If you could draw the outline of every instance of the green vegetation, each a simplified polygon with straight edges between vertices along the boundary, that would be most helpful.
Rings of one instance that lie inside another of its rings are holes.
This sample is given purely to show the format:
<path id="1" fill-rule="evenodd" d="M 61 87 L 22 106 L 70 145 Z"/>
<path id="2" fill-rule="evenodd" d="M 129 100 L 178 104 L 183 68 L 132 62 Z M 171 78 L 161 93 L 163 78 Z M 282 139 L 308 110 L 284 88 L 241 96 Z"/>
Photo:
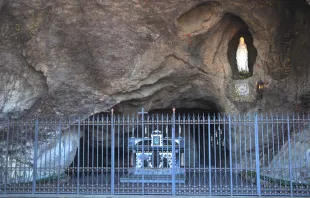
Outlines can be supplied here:
<path id="1" fill-rule="evenodd" d="M 251 73 L 243 71 L 242 71 L 238 73 L 238 79 L 246 79 L 250 77 L 251 77 Z"/>

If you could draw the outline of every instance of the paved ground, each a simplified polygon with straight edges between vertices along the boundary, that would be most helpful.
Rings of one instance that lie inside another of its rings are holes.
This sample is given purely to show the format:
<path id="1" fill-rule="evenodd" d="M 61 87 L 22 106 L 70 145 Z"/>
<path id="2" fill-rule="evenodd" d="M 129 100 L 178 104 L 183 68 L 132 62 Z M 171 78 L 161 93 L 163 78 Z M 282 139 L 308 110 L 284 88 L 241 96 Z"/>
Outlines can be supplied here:
<path id="1" fill-rule="evenodd" d="M 209 177 L 208 173 L 195 173 L 191 172 L 186 175 L 186 179 L 184 183 L 176 184 L 176 190 L 178 195 L 174 196 L 170 196 L 172 187 L 170 183 L 146 183 L 144 187 L 146 195 L 142 195 L 142 183 L 119 183 L 120 179 L 116 179 L 115 186 L 115 194 L 131 194 L 129 195 L 109 195 L 111 192 L 111 187 L 110 183 L 111 179 L 110 175 L 100 175 L 95 174 L 87 175 L 82 174 L 79 180 L 79 192 L 77 195 L 77 178 L 63 181 L 57 185 L 57 181 L 44 181 L 36 184 L 36 194 L 31 194 L 32 190 L 32 183 L 7 185 L 6 191 L 8 194 L 4 195 L 4 190 L 0 188 L 0 198 L 5 197 L 14 197 L 18 198 L 27 197 L 36 197 L 34 198 L 43 197 L 50 198 L 54 197 L 61 198 L 71 198 L 75 197 L 88 198 L 140 198 L 144 197 L 151 198 L 168 198 L 172 197 L 183 198 L 192 198 L 211 197 L 211 196 L 205 196 L 210 194 Z M 230 173 L 224 170 L 224 172 L 222 171 L 213 172 L 211 179 L 211 188 L 212 197 L 221 198 L 230 196 L 231 191 L 230 182 Z M 238 176 L 233 174 L 233 190 L 234 198 L 255 198 L 259 196 L 250 196 L 257 194 L 256 185 L 250 182 L 245 181 Z M 275 198 L 281 196 L 274 196 L 275 194 L 280 195 L 290 195 L 290 189 L 274 185 L 262 187 L 262 194 L 268 196 L 268 198 Z M 294 194 L 306 197 L 305 194 L 309 194 L 309 190 L 306 188 L 294 190 Z M 116 173 L 116 178 L 120 178 L 126 175 Z M 238 196 L 240 195 L 251 195 L 249 196 Z"/>
<path id="2" fill-rule="evenodd" d="M 50 195 L 46 194 L 48 195 L 9 195 L 3 196 L 5 195 L 0 195 L 1 198 L 4 197 L 24 198 L 32 198 L 30 197 L 37 198 L 41 197 L 52 198 L 145 198 L 143 197 L 150 198 L 196 198 L 211 197 L 209 196 L 182 196 L 162 195 L 60 195 Z M 233 196 L 233 198 L 261 198 L 263 197 L 255 196 Z M 287 198 L 289 197 L 279 196 L 268 196 L 268 198 Z M 227 196 L 211 196 L 214 198 L 227 198 Z"/>

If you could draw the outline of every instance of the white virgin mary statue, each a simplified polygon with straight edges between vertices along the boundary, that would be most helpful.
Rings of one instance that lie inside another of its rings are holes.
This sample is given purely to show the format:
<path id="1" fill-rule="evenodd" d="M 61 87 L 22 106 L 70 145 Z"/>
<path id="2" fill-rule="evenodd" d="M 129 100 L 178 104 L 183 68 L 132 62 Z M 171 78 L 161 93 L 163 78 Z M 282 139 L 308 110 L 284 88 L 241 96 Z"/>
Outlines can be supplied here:
<path id="1" fill-rule="evenodd" d="M 247 47 L 244 41 L 244 38 L 242 37 L 240 37 L 240 39 L 236 54 L 237 65 L 239 73 L 240 72 L 249 72 L 248 65 L 248 54 Z"/>

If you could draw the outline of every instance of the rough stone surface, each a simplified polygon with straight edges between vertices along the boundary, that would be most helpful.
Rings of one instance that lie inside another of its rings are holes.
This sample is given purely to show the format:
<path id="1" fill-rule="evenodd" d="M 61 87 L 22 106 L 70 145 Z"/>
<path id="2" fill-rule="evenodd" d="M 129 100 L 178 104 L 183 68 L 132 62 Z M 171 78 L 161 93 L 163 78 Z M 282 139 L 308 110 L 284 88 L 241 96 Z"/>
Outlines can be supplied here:
<path id="1" fill-rule="evenodd" d="M 272 89 L 277 88 L 276 93 L 270 93 L 264 107 L 279 110 L 288 108 L 293 109 L 302 93 L 309 89 L 305 87 L 297 90 L 290 85 L 282 85 L 296 75 L 298 67 L 293 61 L 299 53 L 300 67 L 307 69 L 309 62 L 305 59 L 307 52 L 302 48 L 307 48 L 308 41 L 306 36 L 309 32 L 309 17 L 304 7 L 305 1 L 296 1 L 292 9 L 288 2 L 250 1 L 245 0 L 235 1 L 207 1 L 203 3 L 195 0 L 151 1 L 136 0 L 132 1 L 103 1 L 99 0 L 83 1 L 68 0 L 62 1 L 13 0 L 9 1 L 1 0 L 1 47 L 0 51 L 1 65 L 12 79 L 25 78 L 7 82 L 1 77 L 1 83 L 7 85 L 7 91 L 1 90 L 1 116 L 12 115 L 47 115 L 92 114 L 98 112 L 105 111 L 122 102 L 126 107 L 126 102 L 137 101 L 135 105 L 140 107 L 154 102 L 157 96 L 159 101 L 148 108 L 182 107 L 189 105 L 199 107 L 200 103 L 196 104 L 195 100 L 204 101 L 204 109 L 209 110 L 215 103 L 220 111 L 237 112 L 241 110 L 229 97 L 227 88 L 234 69 L 227 60 L 227 45 L 239 29 L 247 28 L 252 35 L 258 54 L 253 69 L 253 79 L 262 78 L 272 84 Z M 308 80 L 308 75 L 304 74 L 295 85 L 299 86 Z M 159 99 L 168 90 L 170 99 L 165 101 Z M 281 102 L 273 102 L 275 97 L 283 98 Z M 198 93 L 204 87 L 208 94 Z"/>
<path id="2" fill-rule="evenodd" d="M 215 0 L 211 1 L 187 0 L 154 1 L 142 0 L 122 1 L 91 0 L 87 1 L 77 0 L 0 0 L 0 118 L 9 117 L 24 117 L 48 115 L 58 116 L 71 115 L 82 115 L 87 116 L 113 108 L 120 113 L 132 113 L 143 107 L 147 110 L 170 108 L 199 108 L 211 112 L 221 112 L 248 113 L 259 109 L 263 111 L 282 111 L 305 110 L 309 103 L 309 74 L 310 70 L 309 53 L 310 8 L 304 0 L 284 1 Z M 234 87 L 236 66 L 230 63 L 228 54 L 233 56 L 234 48 L 229 47 L 236 35 L 242 35 L 239 30 L 247 30 L 247 35 L 253 37 L 253 50 L 257 53 L 251 69 L 252 75 L 248 80 L 250 91 L 247 101 L 240 101 L 233 91 Z M 10 164 L 22 163 L 31 168 L 32 143 L 30 136 L 26 144 L 27 148 L 23 154 L 23 147 L 14 147 L 13 142 L 9 142 Z M 52 151 L 57 153 L 57 143 L 52 139 L 58 128 L 47 128 L 40 129 L 41 138 L 38 145 L 41 153 Z M 256 100 L 255 84 L 261 78 L 265 83 L 264 100 Z M 248 132 L 240 130 L 246 140 L 253 139 L 253 128 Z M 243 152 L 252 150 L 254 145 L 249 143 Z M 233 140 L 238 144 L 243 140 L 236 135 Z M 5 141 L 1 141 L 1 150 L 5 152 Z M 30 157 L 28 161 L 20 162 L 25 156 Z M 5 133 L 1 131 L 1 140 L 5 140 Z M 240 162 L 243 166 L 254 161 Z M 265 148 L 264 142 L 260 142 L 260 147 Z M 12 175 L 20 174 L 10 171 Z"/>
<path id="3" fill-rule="evenodd" d="M 310 134 L 308 130 L 304 131 L 298 132 L 290 139 L 292 140 L 289 144 L 288 142 L 284 145 L 276 156 L 270 162 L 263 170 L 261 173 L 262 175 L 286 181 L 291 181 L 289 168 L 291 162 L 292 172 L 292 181 L 295 183 L 310 183 Z M 277 167 L 278 171 L 269 171 L 270 167 Z M 289 154 L 291 154 L 291 161 L 290 163 Z M 288 148 L 290 143 L 290 149 Z"/>
<path id="4" fill-rule="evenodd" d="M 15 139 L 15 141 L 25 142 L 20 145 L 11 146 L 14 144 L 10 143 L 9 150 L 10 154 L 8 158 L 6 154 L 7 150 L 6 147 L 7 143 L 3 141 L 0 143 L 1 147 L 0 154 L 0 167 L 7 167 L 7 172 L 1 171 L 5 169 L 0 169 L 0 175 L 2 175 L 0 183 L 5 183 L 6 178 L 8 184 L 15 183 L 20 183 L 29 182 L 33 181 L 34 165 L 34 161 L 36 160 L 37 167 L 36 178 L 39 180 L 49 178 L 55 176 L 59 174 L 63 174 L 73 161 L 78 147 L 79 141 L 78 133 L 72 130 L 70 131 L 65 131 L 60 137 L 59 131 L 51 132 L 51 134 L 40 137 L 38 143 L 37 157 L 38 158 L 34 159 L 34 146 L 35 148 L 34 142 L 30 139 L 25 138 Z"/>

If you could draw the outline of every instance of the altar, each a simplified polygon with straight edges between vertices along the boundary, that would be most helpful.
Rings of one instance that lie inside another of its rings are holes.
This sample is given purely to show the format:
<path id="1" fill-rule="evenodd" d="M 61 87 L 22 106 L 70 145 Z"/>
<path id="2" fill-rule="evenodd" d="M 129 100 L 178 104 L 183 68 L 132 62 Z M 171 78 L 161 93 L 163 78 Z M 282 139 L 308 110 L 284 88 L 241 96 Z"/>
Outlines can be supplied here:
<path id="1" fill-rule="evenodd" d="M 172 159 L 172 149 L 173 143 L 171 137 L 164 137 L 162 131 L 156 130 L 151 132 L 151 137 L 138 138 L 132 137 L 129 140 L 128 147 L 131 157 L 132 165 L 128 172 L 128 175 L 122 178 L 121 177 L 121 182 L 128 182 L 133 183 L 145 181 L 143 182 L 148 183 L 167 183 L 172 182 L 172 168 L 173 162 L 175 165 L 175 183 L 185 183 L 185 173 L 184 164 L 185 156 L 184 152 L 185 146 L 185 141 L 183 137 L 176 137 L 174 142 L 175 146 L 175 159 Z"/>

